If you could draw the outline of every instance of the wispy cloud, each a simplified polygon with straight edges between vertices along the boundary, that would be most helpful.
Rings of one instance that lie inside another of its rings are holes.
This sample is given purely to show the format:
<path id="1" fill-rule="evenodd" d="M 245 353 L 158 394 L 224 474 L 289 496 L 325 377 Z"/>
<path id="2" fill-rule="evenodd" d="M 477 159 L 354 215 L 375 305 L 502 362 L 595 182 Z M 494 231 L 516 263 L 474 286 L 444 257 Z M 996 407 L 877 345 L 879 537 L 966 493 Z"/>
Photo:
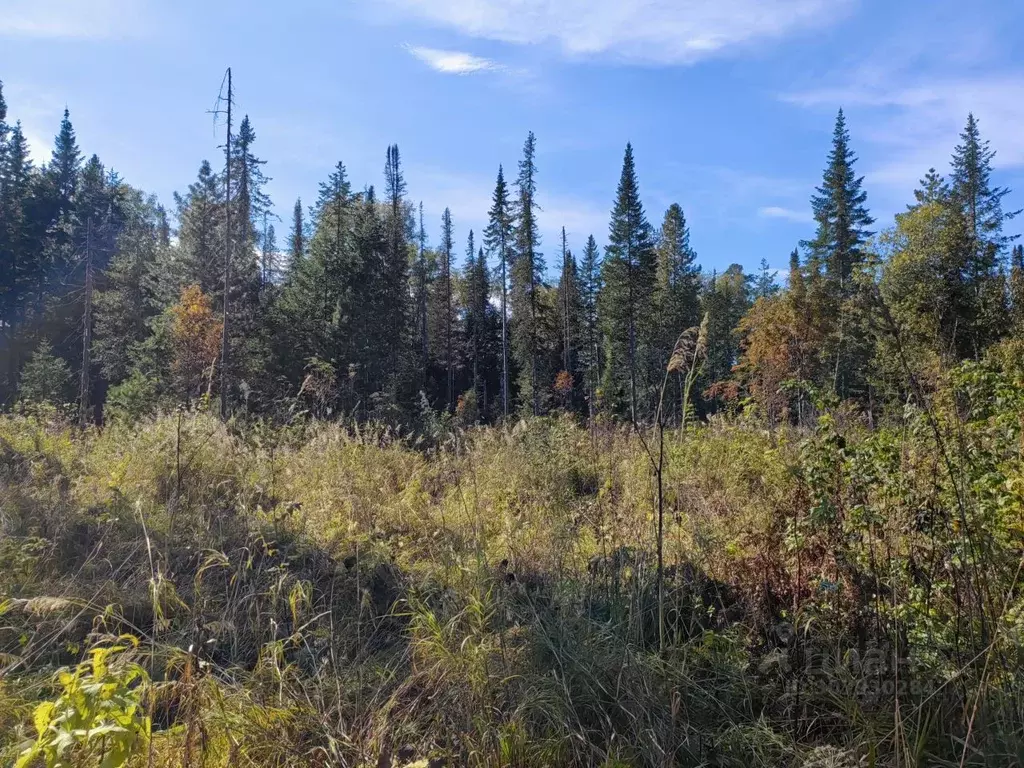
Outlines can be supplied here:
<path id="1" fill-rule="evenodd" d="M 777 39 L 798 30 L 834 23 L 858 0 L 515 0 L 385 0 L 391 7 L 434 24 L 475 37 L 517 44 L 553 44 L 570 56 L 608 55 L 638 62 L 669 64 L 687 64 L 762 40 Z"/>
<path id="2" fill-rule="evenodd" d="M 781 219 L 792 222 L 801 223 L 808 223 L 814 220 L 809 211 L 797 210 L 779 206 L 765 206 L 758 209 L 758 216 L 765 218 Z"/>
<path id="3" fill-rule="evenodd" d="M 489 71 L 504 70 L 503 66 L 491 60 L 460 51 L 444 50 L 426 47 L 406 45 L 406 50 L 412 55 L 436 71 L 446 74 L 465 75 Z"/>
<path id="4" fill-rule="evenodd" d="M 870 142 L 874 161 L 865 168 L 868 183 L 895 187 L 904 193 L 920 179 L 929 167 L 945 168 L 970 112 L 978 118 L 983 136 L 997 152 L 994 162 L 995 168 L 1012 169 L 1024 167 L 1024 73 L 992 73 L 967 77 L 916 76 L 879 77 L 860 70 L 838 86 L 787 94 L 785 100 L 805 107 L 834 109 L 841 105 L 859 114 L 854 123 L 855 140 Z"/>
<path id="5" fill-rule="evenodd" d="M 0 37 L 92 39 L 107 39 L 137 36 L 144 29 L 143 10 L 141 0 L 3 0 L 0 12 Z"/>

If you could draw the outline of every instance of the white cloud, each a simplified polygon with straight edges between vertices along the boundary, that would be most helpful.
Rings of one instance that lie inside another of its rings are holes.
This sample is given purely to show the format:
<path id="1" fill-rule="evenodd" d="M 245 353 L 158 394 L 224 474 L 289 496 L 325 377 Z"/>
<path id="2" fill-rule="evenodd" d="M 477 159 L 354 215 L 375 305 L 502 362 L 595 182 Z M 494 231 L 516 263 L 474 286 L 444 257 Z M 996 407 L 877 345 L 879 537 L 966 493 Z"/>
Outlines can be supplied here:
<path id="1" fill-rule="evenodd" d="M 446 74 L 464 75 L 504 69 L 501 65 L 493 61 L 464 52 L 438 49 L 426 47 L 406 45 L 406 50 L 415 57 L 436 71 Z"/>
<path id="2" fill-rule="evenodd" d="M 867 141 L 871 162 L 864 167 L 867 183 L 891 187 L 905 195 L 931 166 L 944 172 L 970 112 L 978 119 L 983 139 L 989 140 L 996 153 L 993 166 L 1000 169 L 1024 168 L 1024 73 L 1003 72 L 974 75 L 970 77 L 908 76 L 879 69 L 864 70 L 853 73 L 843 85 L 784 95 L 783 99 L 801 106 L 833 110 L 842 105 L 847 112 L 855 145 Z"/>
<path id="3" fill-rule="evenodd" d="M 781 219 L 792 222 L 803 223 L 808 223 L 814 220 L 809 212 L 801 210 L 796 210 L 779 206 L 765 206 L 758 209 L 758 215 L 763 218 L 770 218 Z"/>
<path id="4" fill-rule="evenodd" d="M 95 39 L 106 39 L 136 36 L 143 27 L 141 0 L 1 0 L 0 5 L 0 37 Z"/>
<path id="5" fill-rule="evenodd" d="M 667 64 L 690 63 L 757 40 L 776 39 L 798 30 L 835 22 L 858 0 L 384 0 L 392 7 L 442 27 L 453 29 L 470 36 L 518 44 L 554 44 L 568 55 L 581 56 L 606 54 L 629 60 Z"/>

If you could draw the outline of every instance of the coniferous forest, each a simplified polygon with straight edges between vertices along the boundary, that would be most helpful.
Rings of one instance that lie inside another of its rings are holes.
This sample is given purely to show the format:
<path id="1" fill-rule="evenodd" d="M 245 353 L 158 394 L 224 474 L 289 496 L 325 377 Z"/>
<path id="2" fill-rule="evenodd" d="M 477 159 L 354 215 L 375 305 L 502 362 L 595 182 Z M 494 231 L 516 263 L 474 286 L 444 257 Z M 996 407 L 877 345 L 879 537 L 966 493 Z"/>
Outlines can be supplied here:
<path id="1" fill-rule="evenodd" d="M 532 132 L 515 162 L 498 166 L 485 229 L 456 239 L 457 209 L 432 222 L 408 195 L 399 146 L 384 147 L 380 179 L 350 179 L 343 161 L 325 158 L 324 180 L 281 221 L 267 192 L 272 163 L 260 157 L 257 129 L 237 104 L 222 145 L 174 200 L 159 201 L 80 146 L 66 109 L 47 162 L 33 162 L 20 124 L 0 92 L 0 759 L 19 766 L 802 766 L 806 768 L 1024 765 L 1024 254 L 992 172 L 994 152 L 974 115 L 892 222 L 877 220 L 857 165 L 856 138 L 839 109 L 819 186 L 808 191 L 815 222 L 789 256 L 788 272 L 701 269 L 683 207 L 645 211 L 632 145 L 626 144 L 606 232 L 542 242 L 537 219 L 545 182 Z"/>

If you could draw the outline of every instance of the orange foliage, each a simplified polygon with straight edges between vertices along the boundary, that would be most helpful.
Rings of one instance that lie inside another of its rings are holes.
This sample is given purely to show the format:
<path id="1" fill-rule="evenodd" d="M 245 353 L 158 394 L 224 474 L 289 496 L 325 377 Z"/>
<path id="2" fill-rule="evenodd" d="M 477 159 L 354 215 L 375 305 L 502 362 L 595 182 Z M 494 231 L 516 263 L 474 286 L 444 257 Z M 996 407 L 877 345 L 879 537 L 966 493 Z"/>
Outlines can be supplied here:
<path id="1" fill-rule="evenodd" d="M 172 367 L 177 384 L 184 394 L 189 398 L 201 392 L 204 381 L 211 377 L 219 355 L 223 326 L 222 321 L 214 315 L 210 299 L 196 284 L 183 289 L 180 301 L 169 310 L 173 319 L 171 333 L 173 342 L 174 356 Z"/>
<path id="2" fill-rule="evenodd" d="M 799 319 L 791 303 L 784 297 L 759 299 L 741 321 L 739 327 L 743 335 L 741 359 L 735 370 L 751 396 L 759 405 L 771 423 L 776 423 L 787 416 L 790 395 L 780 389 L 785 381 L 801 378 L 801 331 Z"/>

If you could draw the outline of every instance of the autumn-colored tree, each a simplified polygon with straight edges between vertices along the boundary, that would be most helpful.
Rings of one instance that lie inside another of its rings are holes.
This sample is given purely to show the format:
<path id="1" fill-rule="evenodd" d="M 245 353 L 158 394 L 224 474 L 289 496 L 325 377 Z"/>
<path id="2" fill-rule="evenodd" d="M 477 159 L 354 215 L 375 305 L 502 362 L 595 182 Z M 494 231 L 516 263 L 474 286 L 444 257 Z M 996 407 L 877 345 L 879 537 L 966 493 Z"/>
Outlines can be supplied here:
<path id="1" fill-rule="evenodd" d="M 201 393 L 203 382 L 211 380 L 212 370 L 219 354 L 223 325 L 213 312 L 211 299 L 203 293 L 198 285 L 191 285 L 182 290 L 180 301 L 169 309 L 172 319 L 172 337 L 174 357 L 172 367 L 176 387 L 187 401 Z"/>
<path id="2" fill-rule="evenodd" d="M 738 328 L 742 338 L 741 345 L 742 354 L 735 371 L 750 397 L 760 409 L 769 424 L 774 425 L 786 418 L 789 412 L 790 396 L 782 387 L 785 382 L 798 379 L 800 374 L 801 324 L 793 303 L 785 297 L 758 298 L 740 322 Z"/>

